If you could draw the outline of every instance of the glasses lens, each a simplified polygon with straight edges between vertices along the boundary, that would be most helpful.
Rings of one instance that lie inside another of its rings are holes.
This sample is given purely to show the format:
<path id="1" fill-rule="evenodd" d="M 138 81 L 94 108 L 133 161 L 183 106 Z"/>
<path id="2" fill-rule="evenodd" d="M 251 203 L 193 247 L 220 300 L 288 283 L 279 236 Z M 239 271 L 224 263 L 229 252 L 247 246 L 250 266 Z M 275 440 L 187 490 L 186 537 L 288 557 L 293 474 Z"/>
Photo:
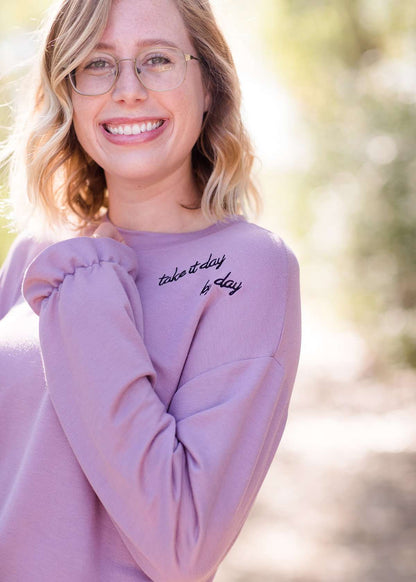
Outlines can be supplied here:
<path id="1" fill-rule="evenodd" d="M 176 88 L 183 82 L 186 72 L 186 61 L 185 56 L 181 50 L 173 48 L 151 47 L 140 53 L 136 60 L 136 73 L 141 82 L 147 89 L 155 91 L 168 91 Z M 105 94 L 111 90 L 117 77 L 119 64 L 112 55 L 98 54 L 93 54 L 71 73 L 70 78 L 72 84 L 76 91 L 82 94 L 91 96 Z M 121 59 L 121 63 L 133 59 Z"/>
<path id="2" fill-rule="evenodd" d="M 71 74 L 71 79 L 75 89 L 82 94 L 89 95 L 98 95 L 103 94 L 110 90 L 114 82 L 117 71 L 117 64 L 113 57 L 109 55 L 92 55 Z"/>
<path id="3" fill-rule="evenodd" d="M 184 55 L 181 51 L 173 48 L 165 48 L 153 47 L 141 53 L 136 59 L 137 73 L 141 81 L 146 88 L 155 91 L 165 91 L 174 89 L 180 85 L 184 80 L 186 69 L 186 63 Z"/>

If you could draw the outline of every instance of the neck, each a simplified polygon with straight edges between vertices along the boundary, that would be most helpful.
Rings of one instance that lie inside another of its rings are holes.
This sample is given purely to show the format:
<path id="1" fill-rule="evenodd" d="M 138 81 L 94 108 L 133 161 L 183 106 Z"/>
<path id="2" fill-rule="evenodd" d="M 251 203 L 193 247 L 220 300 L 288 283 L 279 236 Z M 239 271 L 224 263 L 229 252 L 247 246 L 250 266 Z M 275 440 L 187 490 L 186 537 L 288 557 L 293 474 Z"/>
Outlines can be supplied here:
<path id="1" fill-rule="evenodd" d="M 109 216 L 114 225 L 119 227 L 134 230 L 157 232 L 184 232 L 203 229 L 213 223 L 204 217 L 199 207 L 200 197 L 198 190 L 191 174 L 185 176 L 171 176 L 154 184 L 137 184 L 117 177 L 107 176 L 107 184 L 109 196 Z"/>

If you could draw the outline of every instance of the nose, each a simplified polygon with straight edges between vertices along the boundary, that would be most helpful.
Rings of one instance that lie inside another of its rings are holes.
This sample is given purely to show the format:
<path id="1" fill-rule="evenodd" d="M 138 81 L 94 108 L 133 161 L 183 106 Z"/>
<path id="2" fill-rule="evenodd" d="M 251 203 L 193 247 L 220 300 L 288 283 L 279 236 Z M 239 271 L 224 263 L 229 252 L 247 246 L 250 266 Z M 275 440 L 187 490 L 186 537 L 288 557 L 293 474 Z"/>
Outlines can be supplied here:
<path id="1" fill-rule="evenodd" d="M 127 103 L 135 103 L 139 100 L 145 100 L 148 96 L 148 92 L 138 77 L 135 71 L 136 64 L 134 59 L 121 59 L 119 62 L 119 74 L 114 88 L 112 92 L 112 96 L 115 101 L 123 101 Z M 130 65 L 126 64 L 130 61 Z"/>

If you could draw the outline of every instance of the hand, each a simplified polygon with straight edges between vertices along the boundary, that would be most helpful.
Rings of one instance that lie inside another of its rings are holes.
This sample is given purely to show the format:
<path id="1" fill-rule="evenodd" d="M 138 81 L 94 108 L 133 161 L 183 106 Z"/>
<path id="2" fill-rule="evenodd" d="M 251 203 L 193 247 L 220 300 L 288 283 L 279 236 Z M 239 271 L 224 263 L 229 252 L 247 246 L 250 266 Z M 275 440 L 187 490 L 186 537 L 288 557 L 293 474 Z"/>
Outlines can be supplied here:
<path id="1" fill-rule="evenodd" d="M 97 238 L 106 237 L 111 238 L 123 244 L 127 244 L 117 229 L 112 224 L 108 222 L 103 222 L 105 223 L 100 224 L 92 235 L 93 238 Z"/>

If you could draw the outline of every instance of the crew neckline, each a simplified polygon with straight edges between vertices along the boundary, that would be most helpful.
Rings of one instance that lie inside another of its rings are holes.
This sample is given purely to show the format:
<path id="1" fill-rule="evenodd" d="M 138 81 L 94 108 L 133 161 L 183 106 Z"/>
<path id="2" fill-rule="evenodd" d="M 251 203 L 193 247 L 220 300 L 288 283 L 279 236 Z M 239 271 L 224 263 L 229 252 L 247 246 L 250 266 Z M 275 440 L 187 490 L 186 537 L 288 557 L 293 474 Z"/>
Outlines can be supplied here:
<path id="1" fill-rule="evenodd" d="M 113 224 L 108 214 L 105 213 L 104 220 L 112 224 L 121 234 L 129 246 L 146 250 L 190 242 L 221 231 L 234 224 L 247 221 L 245 217 L 241 215 L 234 216 L 230 216 L 209 226 L 199 230 L 192 231 L 171 233 L 148 231 L 133 230 L 117 226 Z"/>

